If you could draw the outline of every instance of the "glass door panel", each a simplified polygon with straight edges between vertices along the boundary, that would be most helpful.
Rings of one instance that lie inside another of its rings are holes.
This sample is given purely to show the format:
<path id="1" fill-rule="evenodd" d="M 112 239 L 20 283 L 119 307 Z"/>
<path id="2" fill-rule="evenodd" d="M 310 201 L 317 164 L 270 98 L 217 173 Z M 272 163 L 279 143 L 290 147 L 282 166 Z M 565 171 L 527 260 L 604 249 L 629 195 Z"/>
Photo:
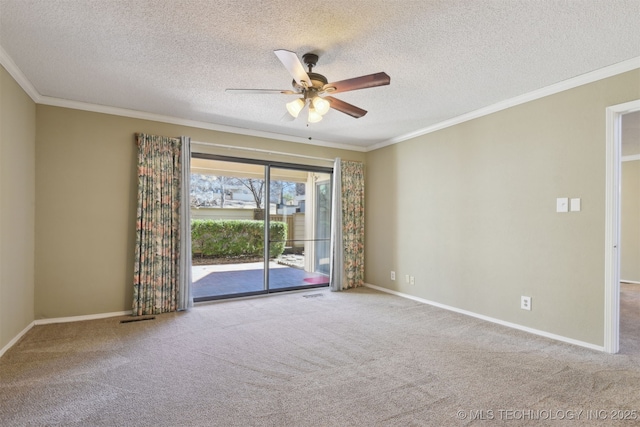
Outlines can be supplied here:
<path id="1" fill-rule="evenodd" d="M 331 222 L 331 181 L 328 180 L 316 182 L 315 207 L 316 218 L 315 223 L 315 260 L 316 272 L 324 274 L 328 276 L 330 272 L 330 266 L 329 262 L 330 250 Z"/>
<path id="2" fill-rule="evenodd" d="M 297 169 L 270 167 L 270 201 L 269 205 L 271 234 L 269 242 L 268 283 L 269 291 L 288 290 L 329 285 L 329 255 L 331 199 L 331 173 Z"/>
<path id="3" fill-rule="evenodd" d="M 265 165 L 193 157 L 191 161 L 191 192 L 190 196 L 192 229 L 192 290 L 195 302 L 232 296 L 251 295 L 266 292 L 264 269 L 264 245 Z"/>

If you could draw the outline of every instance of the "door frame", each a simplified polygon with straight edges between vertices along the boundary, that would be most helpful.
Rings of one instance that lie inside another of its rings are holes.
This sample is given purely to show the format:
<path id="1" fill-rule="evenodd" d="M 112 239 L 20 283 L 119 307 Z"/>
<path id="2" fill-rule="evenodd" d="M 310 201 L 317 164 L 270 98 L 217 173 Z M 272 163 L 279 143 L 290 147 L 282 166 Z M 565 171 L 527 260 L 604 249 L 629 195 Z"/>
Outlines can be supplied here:
<path id="1" fill-rule="evenodd" d="M 229 295 L 201 298 L 195 302 L 259 295 L 292 290 L 298 290 L 293 288 L 273 289 L 269 286 L 269 264 L 270 236 L 270 216 L 269 211 L 270 195 L 271 168 L 282 169 L 297 170 L 308 172 L 328 173 L 331 177 L 328 182 L 333 183 L 333 166 L 328 167 L 291 163 L 221 155 L 199 152 L 191 152 L 191 158 L 214 160 L 235 163 L 241 163 L 264 166 L 265 193 L 264 220 L 264 249 L 263 256 L 264 260 L 263 275 L 263 290 Z M 305 286 L 300 288 L 310 288 L 315 286 Z"/>
<path id="2" fill-rule="evenodd" d="M 608 353 L 617 353 L 619 349 L 620 301 L 620 211 L 621 195 L 620 191 L 621 171 L 621 119 L 624 114 L 640 111 L 640 99 L 612 106 L 606 108 L 606 170 L 605 174 L 606 182 L 605 209 L 605 263 L 604 328 L 604 350 Z"/>

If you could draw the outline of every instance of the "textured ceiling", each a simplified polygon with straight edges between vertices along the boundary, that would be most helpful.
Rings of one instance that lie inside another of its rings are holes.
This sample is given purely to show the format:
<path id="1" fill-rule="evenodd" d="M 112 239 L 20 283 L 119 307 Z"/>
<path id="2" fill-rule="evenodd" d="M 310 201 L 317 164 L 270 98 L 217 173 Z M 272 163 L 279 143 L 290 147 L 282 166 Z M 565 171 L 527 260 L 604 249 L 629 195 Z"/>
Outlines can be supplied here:
<path id="1" fill-rule="evenodd" d="M 371 0 L 282 1 L 112 0 L 0 0 L 0 46 L 40 96 L 121 108 L 191 120 L 292 137 L 296 140 L 350 145 L 360 149 L 398 139 L 450 119 L 640 55 L 640 0 L 487 0 L 483 1 Z M 289 95 L 227 94 L 225 88 L 291 89 L 291 78 L 272 50 L 289 49 L 300 55 L 314 51 L 321 57 L 314 71 L 333 81 L 384 71 L 391 76 L 391 85 L 338 94 L 334 96 L 369 111 L 366 116 L 357 120 L 332 109 L 320 123 L 306 125 L 305 120 L 281 121 Z"/>

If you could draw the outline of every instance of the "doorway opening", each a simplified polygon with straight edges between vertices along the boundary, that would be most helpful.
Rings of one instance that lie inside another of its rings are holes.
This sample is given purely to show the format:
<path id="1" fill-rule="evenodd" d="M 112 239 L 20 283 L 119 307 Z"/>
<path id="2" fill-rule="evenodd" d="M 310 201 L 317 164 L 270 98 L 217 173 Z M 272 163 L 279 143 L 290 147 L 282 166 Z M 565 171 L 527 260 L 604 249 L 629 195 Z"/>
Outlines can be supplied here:
<path id="1" fill-rule="evenodd" d="M 284 291 L 329 286 L 329 264 L 332 169 L 328 168 L 194 153 L 191 162 L 191 192 L 190 196 L 192 228 L 192 292 L 195 302 Z"/>
<path id="2" fill-rule="evenodd" d="M 624 115 L 640 111 L 640 99 L 606 108 L 606 188 L 605 237 L 605 308 L 604 350 L 609 353 L 618 353 L 620 345 L 620 295 L 621 287 L 620 283 L 621 227 L 621 190 L 622 130 L 622 119 Z"/>
<path id="3" fill-rule="evenodd" d="M 621 159 L 620 218 L 620 284 L 621 288 L 620 299 L 620 347 L 622 352 L 640 352 L 640 111 L 623 114 L 621 120 Z"/>

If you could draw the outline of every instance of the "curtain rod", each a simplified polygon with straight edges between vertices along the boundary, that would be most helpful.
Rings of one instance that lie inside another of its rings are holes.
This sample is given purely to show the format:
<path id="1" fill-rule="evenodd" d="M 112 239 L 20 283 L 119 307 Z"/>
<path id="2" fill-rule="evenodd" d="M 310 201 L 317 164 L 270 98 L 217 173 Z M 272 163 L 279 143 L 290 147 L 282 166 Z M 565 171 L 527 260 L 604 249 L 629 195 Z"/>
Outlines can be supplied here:
<path id="1" fill-rule="evenodd" d="M 281 155 L 322 161 L 333 162 L 336 160 L 334 159 L 325 158 L 282 152 L 269 150 L 265 150 L 256 148 L 242 147 L 233 146 L 221 144 L 201 142 L 195 141 L 191 141 L 191 145 L 192 144 L 202 145 L 228 149 L 249 151 L 256 152 L 265 153 L 271 155 Z"/>

